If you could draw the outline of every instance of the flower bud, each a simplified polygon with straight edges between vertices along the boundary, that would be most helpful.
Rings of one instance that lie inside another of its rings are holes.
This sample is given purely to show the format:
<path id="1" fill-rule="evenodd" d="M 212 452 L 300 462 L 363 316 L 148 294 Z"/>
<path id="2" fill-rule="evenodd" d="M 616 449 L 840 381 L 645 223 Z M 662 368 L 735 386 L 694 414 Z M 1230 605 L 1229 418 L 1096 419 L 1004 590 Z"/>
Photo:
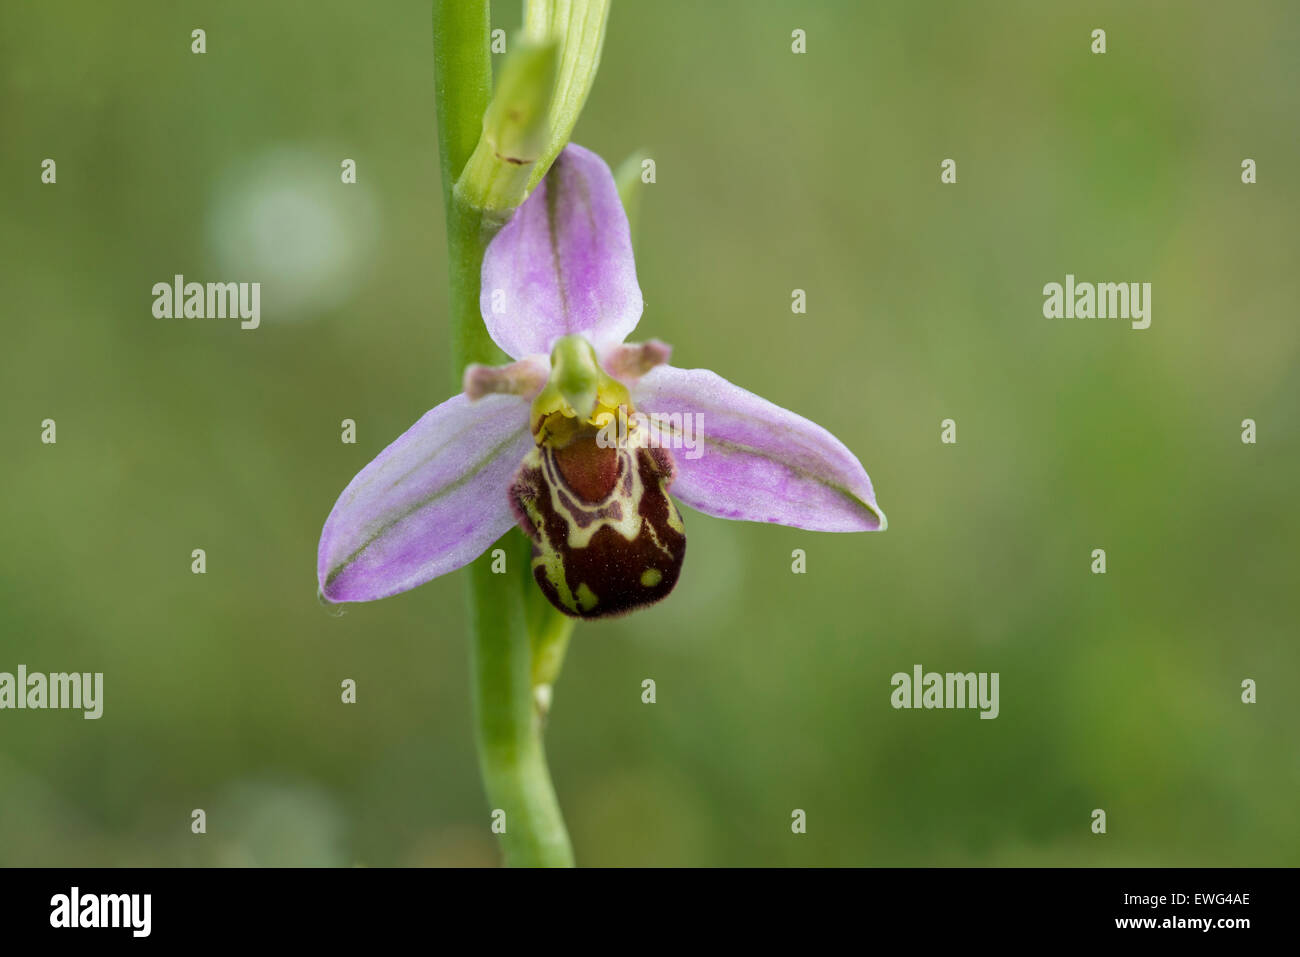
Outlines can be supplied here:
<path id="1" fill-rule="evenodd" d="M 489 214 L 489 218 L 504 221 L 542 179 L 568 141 L 594 80 L 603 44 L 610 0 L 527 0 L 523 36 L 502 67 L 494 96 L 484 116 L 483 134 L 453 189 L 457 199 L 466 205 Z"/>
<path id="2" fill-rule="evenodd" d="M 496 92 L 484 116 L 482 136 L 497 158 L 512 165 L 531 165 L 539 158 L 547 142 L 549 112 L 553 95 L 559 56 L 559 45 L 553 41 L 538 45 L 520 45 L 506 58 Z"/>
<path id="3" fill-rule="evenodd" d="M 484 115 L 481 138 L 455 186 L 455 193 L 461 201 L 475 208 L 501 213 L 507 212 L 521 203 L 526 194 L 533 169 L 547 144 L 550 128 L 549 116 L 559 60 L 559 45 L 554 41 L 541 44 L 520 43 L 508 56 L 502 68 L 496 91 Z"/>

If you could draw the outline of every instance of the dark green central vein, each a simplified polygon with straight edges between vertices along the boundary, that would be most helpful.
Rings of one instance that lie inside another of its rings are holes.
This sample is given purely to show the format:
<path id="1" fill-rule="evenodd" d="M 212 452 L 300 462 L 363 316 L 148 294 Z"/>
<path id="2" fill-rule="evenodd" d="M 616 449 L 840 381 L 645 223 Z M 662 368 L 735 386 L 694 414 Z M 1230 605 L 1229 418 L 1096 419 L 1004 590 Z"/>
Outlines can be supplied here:
<path id="1" fill-rule="evenodd" d="M 478 463 L 476 467 L 468 471 L 455 480 L 415 503 L 379 528 L 363 541 L 361 545 L 330 571 L 326 578 L 327 586 L 362 553 L 369 548 L 386 532 L 412 515 L 465 485 L 480 474 L 501 452 L 519 439 L 528 430 L 526 424 L 490 450 Z"/>

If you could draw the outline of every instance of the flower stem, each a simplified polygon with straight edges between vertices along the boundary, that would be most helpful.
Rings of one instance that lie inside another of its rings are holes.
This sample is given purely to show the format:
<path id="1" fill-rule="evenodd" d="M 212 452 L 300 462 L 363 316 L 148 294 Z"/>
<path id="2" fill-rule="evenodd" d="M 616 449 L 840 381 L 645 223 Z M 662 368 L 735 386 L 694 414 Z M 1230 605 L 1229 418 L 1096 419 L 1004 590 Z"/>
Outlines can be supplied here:
<path id="1" fill-rule="evenodd" d="M 572 866 L 572 851 L 546 763 L 541 736 L 541 719 L 534 705 L 531 646 L 522 585 L 529 569 L 527 543 L 516 529 L 503 538 L 512 574 L 492 574 L 490 562 L 477 561 L 467 569 L 470 591 L 471 654 L 477 743 L 484 786 L 493 809 L 506 812 L 501 843 L 508 866 Z M 488 0 L 433 0 L 433 23 L 437 114 L 447 228 L 454 370 L 458 389 L 460 372 L 471 362 L 496 363 L 504 358 L 489 337 L 478 310 L 482 257 L 495 226 L 492 221 L 457 198 L 452 187 L 477 144 L 491 93 L 490 22 Z"/>
<path id="2" fill-rule="evenodd" d="M 548 771 L 541 736 L 541 718 L 534 704 L 530 639 L 525 625 L 523 597 L 516 576 L 493 574 L 487 562 L 478 562 L 470 567 L 471 616 L 474 639 L 473 662 L 478 749 L 485 786 L 493 808 L 506 811 L 505 831 L 501 836 L 506 863 L 511 866 L 573 866 L 573 854 Z M 516 529 L 508 535 L 510 560 L 527 559 L 528 543 Z"/>

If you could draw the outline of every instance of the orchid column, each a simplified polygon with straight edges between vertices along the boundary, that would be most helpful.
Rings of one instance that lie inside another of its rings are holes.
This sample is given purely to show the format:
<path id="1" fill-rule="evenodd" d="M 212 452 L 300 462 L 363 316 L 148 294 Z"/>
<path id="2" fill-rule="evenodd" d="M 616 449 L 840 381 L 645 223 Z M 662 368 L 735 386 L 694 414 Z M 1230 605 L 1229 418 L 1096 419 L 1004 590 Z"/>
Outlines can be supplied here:
<path id="1" fill-rule="evenodd" d="M 523 32 L 503 65 L 495 99 L 492 95 L 489 3 L 485 0 L 434 0 L 433 19 L 437 113 L 450 269 L 454 375 L 457 388 L 462 371 L 471 363 L 495 363 L 504 357 L 489 337 L 479 311 L 482 259 L 489 240 L 545 173 L 568 139 L 596 72 L 607 14 L 606 0 L 529 0 Z M 516 528 L 505 536 L 508 574 L 494 575 L 486 559 L 473 563 L 468 570 L 477 741 L 484 783 L 492 808 L 506 811 L 502 843 L 507 864 L 518 866 L 571 866 L 574 859 L 544 757 L 540 722 L 572 628 L 572 621 L 553 609 L 531 584 L 528 542 Z"/>

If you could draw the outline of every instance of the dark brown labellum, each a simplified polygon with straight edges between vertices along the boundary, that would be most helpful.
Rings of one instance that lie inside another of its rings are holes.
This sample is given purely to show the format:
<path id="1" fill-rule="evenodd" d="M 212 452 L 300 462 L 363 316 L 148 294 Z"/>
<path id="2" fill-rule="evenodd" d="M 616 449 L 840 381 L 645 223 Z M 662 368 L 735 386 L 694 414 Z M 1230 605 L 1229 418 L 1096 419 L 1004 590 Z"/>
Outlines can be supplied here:
<path id="1" fill-rule="evenodd" d="M 553 605 L 571 617 L 596 618 L 622 614 L 665 598 L 676 583 L 684 557 L 685 537 L 682 519 L 668 493 L 674 464 L 666 449 L 639 447 L 634 436 L 625 447 L 600 447 L 594 430 L 585 431 L 562 448 L 540 445 L 527 455 L 510 494 L 521 526 L 533 541 L 533 571 L 536 581 Z"/>

